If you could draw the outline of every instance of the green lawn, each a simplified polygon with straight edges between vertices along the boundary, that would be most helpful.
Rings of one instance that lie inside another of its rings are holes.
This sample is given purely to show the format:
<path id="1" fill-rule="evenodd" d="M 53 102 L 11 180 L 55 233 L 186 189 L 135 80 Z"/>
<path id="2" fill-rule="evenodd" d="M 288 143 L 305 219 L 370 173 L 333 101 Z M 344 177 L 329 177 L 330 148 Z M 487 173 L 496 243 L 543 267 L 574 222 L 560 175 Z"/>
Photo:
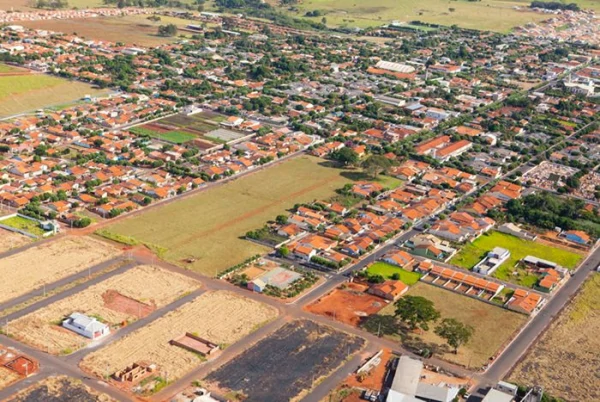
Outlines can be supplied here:
<path id="1" fill-rule="evenodd" d="M 112 233 L 133 238 L 142 243 L 150 244 L 153 248 L 163 250 L 162 257 L 169 261 L 212 276 L 216 273 L 239 263 L 254 255 L 267 252 L 268 248 L 243 239 L 246 232 L 259 228 L 279 214 L 286 213 L 294 204 L 326 199 L 335 194 L 335 190 L 351 181 L 344 175 L 348 170 L 326 167 L 321 159 L 308 156 L 298 156 L 275 166 L 271 166 L 238 179 L 186 198 L 117 222 L 106 229 Z M 192 258 L 192 263 L 185 262 Z"/>
<path id="2" fill-rule="evenodd" d="M 166 141 L 172 142 L 178 144 L 183 144 L 197 137 L 192 134 L 179 131 L 170 131 L 162 133 L 149 129 L 142 127 L 135 127 L 129 130 L 131 132 L 138 135 L 147 135 L 153 138 Z"/>
<path id="3" fill-rule="evenodd" d="M 15 216 L 7 219 L 1 220 L 0 223 L 1 224 L 25 231 L 29 233 L 41 237 L 45 233 L 44 230 L 40 228 L 37 222 L 26 219 L 19 216 Z"/>
<path id="4" fill-rule="evenodd" d="M 5 73 L 14 72 L 23 71 L 22 69 L 9 65 L 1 63 L 0 64 L 0 73 Z"/>
<path id="5" fill-rule="evenodd" d="M 571 269 L 577 266 L 582 257 L 580 254 L 575 253 L 562 249 L 535 242 L 525 240 L 503 233 L 493 231 L 481 236 L 472 243 L 465 245 L 459 253 L 451 259 L 451 263 L 465 268 L 470 269 L 480 261 L 490 251 L 495 247 L 501 247 L 509 250 L 511 254 L 510 258 L 495 271 L 493 276 L 502 280 L 507 280 L 525 286 L 532 287 L 537 281 L 537 276 L 533 275 L 529 275 L 523 270 L 516 269 L 517 275 L 513 275 L 513 268 L 518 261 L 528 255 L 552 261 L 566 268 Z"/>
<path id="6" fill-rule="evenodd" d="M 418 282 L 420 278 L 419 274 L 415 272 L 411 272 L 395 266 L 385 262 L 379 261 L 369 266 L 367 270 L 369 274 L 376 275 L 381 275 L 387 279 L 391 279 L 392 275 L 396 273 L 400 275 L 400 280 L 407 285 L 411 286 Z"/>

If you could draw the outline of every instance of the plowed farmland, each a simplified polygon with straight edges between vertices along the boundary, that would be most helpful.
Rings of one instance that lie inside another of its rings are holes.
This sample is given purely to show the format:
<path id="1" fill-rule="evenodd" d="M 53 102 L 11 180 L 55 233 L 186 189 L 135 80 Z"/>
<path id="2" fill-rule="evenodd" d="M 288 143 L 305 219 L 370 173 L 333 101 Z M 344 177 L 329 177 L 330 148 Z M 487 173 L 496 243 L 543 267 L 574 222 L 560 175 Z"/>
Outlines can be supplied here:
<path id="1" fill-rule="evenodd" d="M 109 260 L 119 255 L 120 251 L 104 242 L 86 237 L 66 237 L 59 240 L 40 245 L 2 259 L 0 259 L 0 303 L 15 298 L 35 289 L 81 271 L 87 268 Z"/>
<path id="2" fill-rule="evenodd" d="M 241 355 L 210 374 L 206 379 L 214 389 L 224 391 L 228 390 L 243 394 L 246 402 L 283 401 L 295 400 L 303 391 L 311 389 L 319 380 L 327 376 L 344 362 L 348 355 L 357 352 L 364 345 L 364 340 L 309 321 L 297 321 L 285 325 L 269 337 L 264 339 Z"/>
<path id="3" fill-rule="evenodd" d="M 74 312 L 82 313 L 96 318 L 112 326 L 125 322 L 133 321 L 148 314 L 157 308 L 165 306 L 184 294 L 198 288 L 198 283 L 182 275 L 166 271 L 156 267 L 140 266 L 131 269 L 123 274 L 110 278 L 83 291 L 23 317 L 11 323 L 11 334 L 24 342 L 54 354 L 70 352 L 85 346 L 90 340 L 60 326 L 61 321 Z"/>
<path id="4" fill-rule="evenodd" d="M 169 381 L 176 380 L 202 362 L 195 354 L 169 343 L 173 339 L 187 332 L 208 340 L 224 347 L 239 340 L 263 324 L 277 316 L 277 312 L 274 308 L 227 291 L 219 291 L 205 294 L 122 339 L 86 357 L 81 364 L 83 368 L 98 376 L 111 374 L 135 362 L 144 361 L 155 364 L 162 375 L 168 374 Z"/>

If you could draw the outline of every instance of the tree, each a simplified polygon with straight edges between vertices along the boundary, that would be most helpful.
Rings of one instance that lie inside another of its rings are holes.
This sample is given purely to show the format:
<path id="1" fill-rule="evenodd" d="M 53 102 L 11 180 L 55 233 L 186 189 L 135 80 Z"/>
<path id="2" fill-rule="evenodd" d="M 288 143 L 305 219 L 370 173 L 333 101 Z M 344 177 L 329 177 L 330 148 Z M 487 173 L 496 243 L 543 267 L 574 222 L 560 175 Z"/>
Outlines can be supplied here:
<path id="1" fill-rule="evenodd" d="M 432 301 L 420 296 L 405 296 L 395 302 L 395 316 L 404 322 L 408 324 L 411 330 L 419 328 L 426 331 L 429 329 L 429 323 L 435 321 L 440 317 L 440 313 L 435 309 Z"/>
<path id="2" fill-rule="evenodd" d="M 392 162 L 387 158 L 381 155 L 372 155 L 363 162 L 363 168 L 367 174 L 371 176 L 375 179 L 379 174 L 384 173 L 392 166 Z"/>
<path id="3" fill-rule="evenodd" d="M 167 24 L 169 25 L 162 25 L 158 27 L 158 35 L 164 37 L 173 36 L 177 35 L 178 29 L 176 25 L 172 24 Z"/>
<path id="4" fill-rule="evenodd" d="M 435 329 L 435 334 L 446 340 L 448 345 L 454 348 L 454 353 L 456 354 L 459 347 L 464 344 L 468 343 L 474 333 L 474 329 L 471 325 L 466 325 L 455 319 L 451 318 L 445 318 Z"/>
<path id="5" fill-rule="evenodd" d="M 279 255 L 281 255 L 283 257 L 287 257 L 289 255 L 290 251 L 287 246 L 284 245 L 277 250 Z"/>
<path id="6" fill-rule="evenodd" d="M 357 152 L 350 148 L 345 147 L 332 153 L 332 158 L 340 163 L 344 165 L 354 165 L 358 163 L 359 159 Z"/>
<path id="7" fill-rule="evenodd" d="M 279 225 L 283 225 L 287 223 L 288 219 L 289 218 L 285 215 L 279 215 L 276 217 L 276 221 Z"/>
<path id="8" fill-rule="evenodd" d="M 117 7 L 121 9 L 126 7 L 126 3 L 125 0 L 118 0 Z"/>

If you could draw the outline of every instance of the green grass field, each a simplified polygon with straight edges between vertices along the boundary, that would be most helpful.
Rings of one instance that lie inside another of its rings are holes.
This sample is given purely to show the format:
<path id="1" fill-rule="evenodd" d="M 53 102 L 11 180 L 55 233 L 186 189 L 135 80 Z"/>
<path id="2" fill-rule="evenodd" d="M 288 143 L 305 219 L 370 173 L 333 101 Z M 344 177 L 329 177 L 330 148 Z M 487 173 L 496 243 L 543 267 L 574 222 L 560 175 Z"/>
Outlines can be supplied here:
<path id="1" fill-rule="evenodd" d="M 16 216 L 0 221 L 0 225 L 1 224 L 25 231 L 29 233 L 37 236 L 41 236 L 45 233 L 43 229 L 38 226 L 37 222 L 26 219 L 19 216 Z"/>
<path id="2" fill-rule="evenodd" d="M 189 197 L 151 210 L 108 227 L 110 232 L 129 237 L 165 250 L 161 256 L 172 263 L 184 265 L 192 269 L 211 276 L 256 254 L 271 250 L 241 238 L 246 232 L 261 227 L 269 220 L 291 208 L 298 203 L 324 199 L 333 196 L 334 190 L 351 181 L 344 176 L 345 170 L 325 167 L 321 159 L 307 156 L 301 156 Z M 193 263 L 186 265 L 184 259 L 196 259 Z"/>
<path id="3" fill-rule="evenodd" d="M 94 89 L 89 85 L 74 81 L 70 81 L 56 77 L 42 74 L 26 74 L 28 75 L 10 76 L 0 76 L 0 117 L 5 117 L 20 113 L 32 111 L 36 109 L 57 104 L 73 101 L 80 99 L 87 94 L 94 96 L 102 95 L 107 93 L 107 91 Z"/>
<path id="4" fill-rule="evenodd" d="M 510 251 L 511 255 L 509 259 L 496 270 L 493 274 L 496 278 L 513 282 L 525 286 L 532 287 L 537 281 L 537 276 L 533 275 L 529 275 L 523 270 L 517 268 L 518 275 L 512 275 L 513 268 L 518 261 L 528 255 L 552 261 L 566 268 L 573 269 L 583 257 L 579 254 L 562 249 L 535 242 L 523 240 L 511 235 L 493 231 L 481 236 L 472 243 L 467 244 L 456 256 L 451 259 L 451 263 L 465 268 L 470 269 L 475 265 L 490 251 L 495 247 L 501 247 Z"/>
<path id="5" fill-rule="evenodd" d="M 197 137 L 191 134 L 179 131 L 172 131 L 161 133 L 153 130 L 138 126 L 131 129 L 129 131 L 135 134 L 140 135 L 147 135 L 154 138 L 171 142 L 178 144 L 183 144 Z"/>
<path id="6" fill-rule="evenodd" d="M 437 309 L 441 314 L 441 319 L 448 318 L 453 318 L 470 325 L 476 330 L 470 342 L 459 349 L 458 354 L 441 352 L 435 356 L 455 363 L 474 368 L 478 368 L 487 363 L 488 359 L 496 353 L 516 332 L 527 320 L 526 316 L 498 307 L 424 283 L 417 283 L 408 290 L 407 295 L 420 296 L 432 301 Z M 446 342 L 434 333 L 435 324 L 433 324 L 428 332 L 417 334 L 426 344 L 442 345 Z M 379 314 L 394 314 L 394 304 L 389 304 Z"/>
<path id="7" fill-rule="evenodd" d="M 369 266 L 367 270 L 369 274 L 376 275 L 381 275 L 387 279 L 391 279 L 392 275 L 396 273 L 400 275 L 400 280 L 407 285 L 411 286 L 418 282 L 421 276 L 417 273 L 408 271 L 385 262 L 379 261 Z"/>
<path id="8" fill-rule="evenodd" d="M 549 15 L 527 11 L 530 0 L 484 0 L 473 2 L 465 0 L 446 1 L 438 0 L 405 1 L 385 0 L 374 0 L 367 3 L 354 0 L 304 0 L 297 5 L 298 12 L 287 12 L 296 17 L 302 17 L 308 11 L 319 10 L 323 12 L 329 26 L 341 26 L 365 28 L 379 26 L 395 20 L 406 22 L 418 20 L 420 21 L 448 26 L 455 25 L 466 28 L 502 32 L 509 32 L 513 27 L 547 19 Z M 573 0 L 582 7 L 600 10 L 600 1 L 590 0 Z M 315 21 L 321 21 L 322 15 L 311 19 Z M 515 7 L 522 7 L 516 11 Z"/>

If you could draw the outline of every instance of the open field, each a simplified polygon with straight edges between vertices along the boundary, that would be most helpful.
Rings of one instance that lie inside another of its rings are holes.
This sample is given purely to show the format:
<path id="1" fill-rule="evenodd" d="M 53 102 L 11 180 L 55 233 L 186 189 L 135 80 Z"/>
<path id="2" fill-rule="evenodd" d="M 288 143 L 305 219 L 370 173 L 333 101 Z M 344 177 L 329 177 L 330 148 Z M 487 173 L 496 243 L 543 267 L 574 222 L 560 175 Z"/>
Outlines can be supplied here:
<path id="1" fill-rule="evenodd" d="M 213 113 L 202 112 L 191 116 L 186 116 L 181 114 L 172 116 L 139 126 L 130 129 L 131 132 L 138 135 L 145 135 L 154 138 L 180 144 L 193 140 L 195 140 L 194 145 L 201 149 L 207 149 L 224 142 L 217 139 L 206 137 L 205 134 L 219 127 L 217 122 L 210 119 Z M 243 137 L 244 133 L 238 136 Z"/>
<path id="2" fill-rule="evenodd" d="M 0 229 L 0 253 L 16 248 L 23 246 L 31 242 L 33 240 L 26 236 L 13 232 L 4 229 Z"/>
<path id="3" fill-rule="evenodd" d="M 571 269 L 575 267 L 583 257 L 582 255 L 559 248 L 549 246 L 545 244 L 525 240 L 506 234 L 494 231 L 483 235 L 473 242 L 465 245 L 459 253 L 450 260 L 451 263 L 465 268 L 470 269 L 495 247 L 501 247 L 509 250 L 511 254 L 508 260 L 499 267 L 493 274 L 494 277 L 516 283 L 525 286 L 532 286 L 537 282 L 538 276 L 528 274 L 525 270 L 521 269 L 517 270 L 518 275 L 512 275 L 513 268 L 518 261 L 528 255 L 552 261 L 566 268 Z"/>
<path id="4" fill-rule="evenodd" d="M 346 170 L 324 167 L 320 159 L 308 156 L 301 156 L 189 197 L 123 220 L 107 228 L 109 232 L 132 237 L 140 242 L 158 246 L 167 250 L 160 256 L 176 264 L 184 265 L 184 260 L 191 258 L 196 261 L 185 266 L 208 275 L 213 275 L 254 255 L 266 252 L 271 249 L 240 238 L 248 231 L 254 230 L 295 204 L 331 197 L 336 189 L 351 181 L 344 176 Z"/>
<path id="5" fill-rule="evenodd" d="M 364 340 L 306 320 L 289 323 L 236 358 L 209 375 L 206 380 L 221 389 L 245 395 L 244 401 L 249 402 L 280 401 L 291 401 L 298 400 L 301 393 L 306 392 L 344 362 L 347 357 L 362 348 Z"/>
<path id="6" fill-rule="evenodd" d="M 328 26 L 367 27 L 381 26 L 394 20 L 406 22 L 419 21 L 450 26 L 455 24 L 464 28 L 502 32 L 507 32 L 514 27 L 537 21 L 541 21 L 551 17 L 547 14 L 537 13 L 527 10 L 530 0 L 482 0 L 478 2 L 460 1 L 447 2 L 439 0 L 407 1 L 375 0 L 368 3 L 363 3 L 352 0 L 306 0 L 298 4 L 298 12 L 287 12 L 296 17 L 302 17 L 307 11 L 320 10 L 324 15 Z M 590 7 L 600 11 L 600 3 L 593 0 L 574 0 L 583 7 Z M 322 17 L 312 18 L 313 21 L 320 21 Z M 518 5 L 523 10 L 515 10 Z"/>
<path id="7" fill-rule="evenodd" d="M 510 376 L 510 380 L 522 384 L 534 384 L 542 386 L 549 394 L 573 401 L 596 401 L 600 399 L 598 351 L 600 347 L 600 339 L 597 335 L 600 331 L 600 275 L 594 274 L 584 285 L 580 293 L 520 362 Z"/>
<path id="8" fill-rule="evenodd" d="M 87 95 L 97 96 L 101 94 L 107 94 L 106 90 L 93 89 L 90 85 L 43 74 L 30 73 L 27 71 L 22 75 L 0 76 L 0 117 L 4 117 L 24 112 L 32 111 L 36 109 L 55 104 L 75 101 Z"/>
<path id="9" fill-rule="evenodd" d="M 137 266 L 120 275 L 110 278 L 83 291 L 11 322 L 11 335 L 30 345 L 53 354 L 70 353 L 90 343 L 90 340 L 61 327 L 60 323 L 73 312 L 77 312 L 92 316 L 111 326 L 117 326 L 124 322 L 130 322 L 146 316 L 156 309 L 165 306 L 183 295 L 196 289 L 199 284 L 187 277 L 152 266 Z"/>
<path id="10" fill-rule="evenodd" d="M 66 237 L 61 239 L 30 248 L 25 252 L 15 254 L 0 260 L 0 275 L 3 279 L 0 283 L 0 303 L 14 298 L 40 287 L 45 284 L 49 284 L 90 267 L 109 260 L 119 255 L 120 251 L 104 242 L 87 237 Z"/>
<path id="11" fill-rule="evenodd" d="M 176 380 L 202 362 L 197 355 L 179 347 L 169 344 L 169 341 L 187 332 L 223 346 L 236 342 L 268 321 L 277 316 L 277 309 L 223 290 L 204 294 L 187 304 L 112 344 L 89 355 L 82 362 L 82 367 L 100 377 L 116 372 L 135 362 L 144 361 L 157 364 L 159 373 L 167 373 L 170 381 Z"/>
<path id="12" fill-rule="evenodd" d="M 100 394 L 90 388 L 77 379 L 65 376 L 52 376 L 32 386 L 17 394 L 14 398 L 10 399 L 10 402 L 38 402 L 42 401 L 63 402 L 75 401 L 80 402 L 111 402 L 115 400 L 105 394 Z"/>
<path id="13" fill-rule="evenodd" d="M 430 325 L 430 330 L 421 334 L 411 334 L 421 338 L 424 343 L 441 346 L 436 348 L 438 357 L 458 364 L 475 368 L 483 366 L 516 332 L 527 320 L 526 316 L 480 301 L 423 283 L 418 283 L 410 288 L 407 295 L 424 297 L 432 301 L 441 315 L 440 321 L 446 318 L 453 318 L 471 326 L 476 330 L 470 342 L 459 349 L 457 355 L 450 351 L 446 353 L 443 347 L 445 341 L 433 333 L 436 324 Z M 393 314 L 395 309 L 394 305 L 390 304 L 379 314 Z"/>
<path id="14" fill-rule="evenodd" d="M 379 311 L 388 303 L 383 299 L 365 292 L 368 286 L 354 283 L 349 283 L 343 288 L 338 288 L 309 305 L 305 309 L 310 312 L 328 317 L 354 326 L 358 326 L 364 318 Z"/>
<path id="15" fill-rule="evenodd" d="M 387 279 L 391 279 L 392 275 L 397 274 L 401 277 L 398 279 L 407 285 L 411 286 L 418 282 L 421 276 L 419 273 L 415 272 L 408 271 L 385 262 L 379 261 L 369 266 L 367 270 L 369 274 L 374 275 L 381 275 Z"/>
<path id="16" fill-rule="evenodd" d="M 112 42 L 121 42 L 128 45 L 149 46 L 155 46 L 176 41 L 179 37 L 161 37 L 157 35 L 158 26 L 171 23 L 182 27 L 192 22 L 186 20 L 172 17 L 162 16 L 160 21 L 155 22 L 148 20 L 146 15 L 130 15 L 132 16 L 101 18 L 77 19 L 51 20 L 24 22 L 19 24 L 31 28 L 48 30 L 70 34 L 75 33 L 79 36 L 89 39 L 100 40 Z"/>

